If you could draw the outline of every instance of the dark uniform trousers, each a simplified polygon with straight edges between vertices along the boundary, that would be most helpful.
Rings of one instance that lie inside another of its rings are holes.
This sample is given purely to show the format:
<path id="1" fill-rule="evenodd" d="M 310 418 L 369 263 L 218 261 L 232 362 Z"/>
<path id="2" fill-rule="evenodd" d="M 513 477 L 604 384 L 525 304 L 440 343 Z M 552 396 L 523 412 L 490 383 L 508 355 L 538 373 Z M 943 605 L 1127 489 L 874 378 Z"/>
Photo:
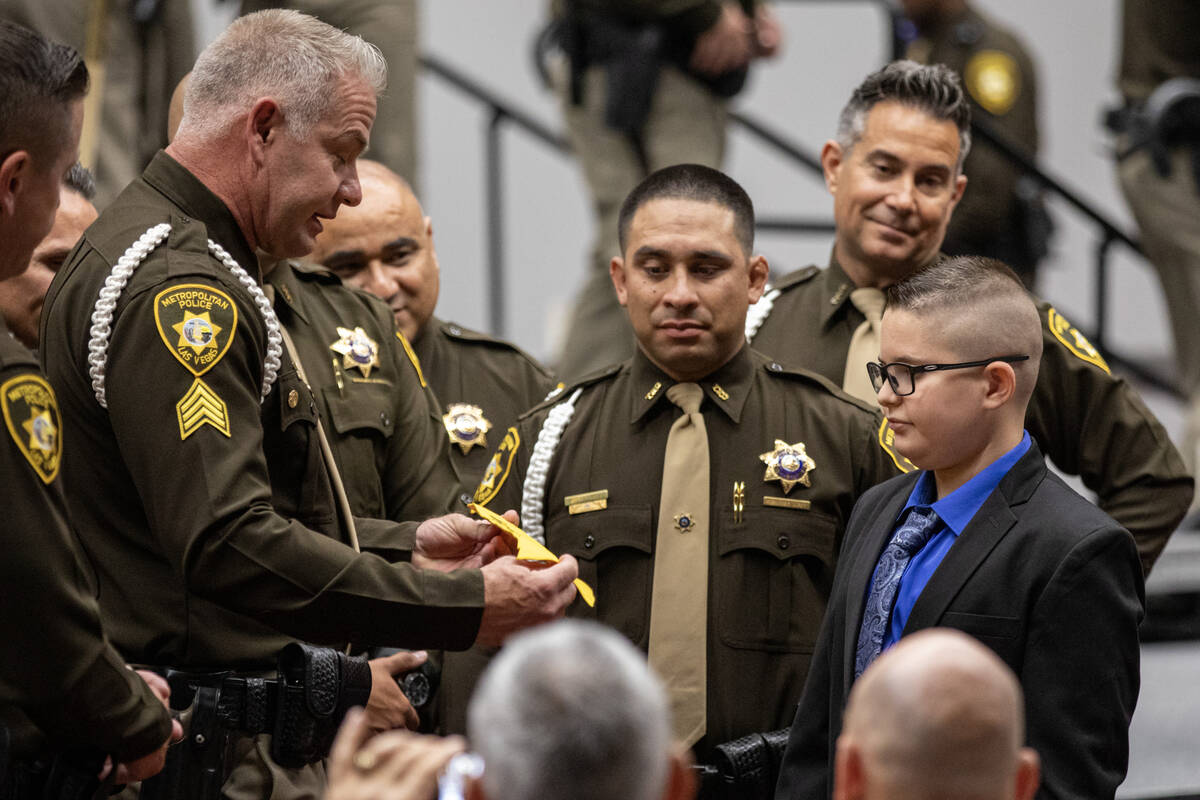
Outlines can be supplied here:
<path id="1" fill-rule="evenodd" d="M 554 375 L 530 356 L 513 345 L 453 323 L 431 317 L 412 346 L 424 377 L 438 399 L 439 424 L 450 447 L 450 455 L 463 485 L 473 488 L 479 483 L 490 460 L 492 449 L 501 442 L 507 429 L 515 424 L 519 415 L 544 399 L 555 386 Z M 466 734 L 466 708 L 477 677 L 495 650 L 478 645 L 464 652 L 442 653 L 441 683 L 430 725 L 442 733 Z M 488 428 L 481 436 L 467 440 L 461 433 L 451 434 L 456 418 L 464 413 L 473 418 L 476 426 Z"/>
<path id="2" fill-rule="evenodd" d="M 829 593 L 845 525 L 856 498 L 869 487 L 900 472 L 892 456 L 879 444 L 879 414 L 812 373 L 787 368 L 745 347 L 730 362 L 700 382 L 710 458 L 709 550 L 708 569 L 707 733 L 695 746 L 699 760 L 709 758 L 715 745 L 752 733 L 788 726 L 803 684 Z M 497 450 L 475 497 L 494 510 L 520 508 L 534 448 L 551 409 L 581 391 L 549 464 L 543 497 L 545 542 L 555 554 L 571 553 L 580 563 L 580 576 L 597 592 L 595 609 L 576 599 L 569 613 L 610 624 L 645 651 L 648 645 L 652 581 L 664 455 L 669 429 L 680 411 L 665 396 L 673 382 L 638 351 L 633 359 L 569 388 L 520 419 Z M 783 443 L 806 452 L 805 479 L 785 488 L 759 456 L 775 453 Z M 576 495 L 604 492 L 603 502 L 581 504 Z M 741 500 L 735 498 L 736 484 L 745 484 Z"/>
<path id="3" fill-rule="evenodd" d="M 285 352 L 268 396 L 262 397 L 269 329 L 249 290 L 207 251 L 209 238 L 222 245 L 254 282 L 258 264 L 228 209 L 198 179 L 162 152 L 98 220 L 58 274 L 47 297 L 41 334 L 43 362 L 62 404 L 68 440 L 77 443 L 64 459 L 63 477 L 76 526 L 96 568 L 101 606 L 113 643 L 129 661 L 196 670 L 262 671 L 274 667 L 277 651 L 293 637 L 320 644 L 464 648 L 474 640 L 483 608 L 483 579 L 478 570 L 430 574 L 348 547 L 316 436 L 317 403 Z M 151 226 L 167 222 L 171 233 L 137 268 L 115 305 L 105 367 L 106 409 L 99 406 L 89 374 L 90 318 L 101 286 L 120 255 Z M 411 550 L 417 525 L 358 519 L 359 534 L 388 541 L 393 559 Z"/>
<path id="4" fill-rule="evenodd" d="M 1099 353 L 1057 310 L 1043 300 L 1037 304 L 1043 326 L 1043 354 L 1037 383 L 1028 410 L 1026 426 L 1043 451 L 1062 471 L 1080 476 L 1086 487 L 1097 494 L 1098 505 L 1134 535 L 1147 574 L 1189 506 L 1194 483 L 1164 428 L 1125 379 L 1113 376 Z M 790 365 L 802 365 L 840 384 L 844 375 L 846 355 L 853 332 L 865 320 L 849 300 L 853 284 L 833 257 L 827 270 L 809 267 L 787 275 L 762 299 L 771 309 L 751 340 L 754 347 Z"/>
<path id="5" fill-rule="evenodd" d="M 0 723 L 10 734 L 10 759 L 29 760 L 65 751 L 83 751 L 126 761 L 158 749 L 171 732 L 166 710 L 142 680 L 127 668 L 119 654 L 105 641 L 88 566 L 68 523 L 59 469 L 63 446 L 62 419 L 54 396 L 34 356 L 13 337 L 0 316 L 0 402 L 4 427 L 0 432 L 0 472 L 3 476 L 4 523 L 0 528 L 4 554 L 0 561 L 0 580 L 5 588 L 0 620 Z"/>

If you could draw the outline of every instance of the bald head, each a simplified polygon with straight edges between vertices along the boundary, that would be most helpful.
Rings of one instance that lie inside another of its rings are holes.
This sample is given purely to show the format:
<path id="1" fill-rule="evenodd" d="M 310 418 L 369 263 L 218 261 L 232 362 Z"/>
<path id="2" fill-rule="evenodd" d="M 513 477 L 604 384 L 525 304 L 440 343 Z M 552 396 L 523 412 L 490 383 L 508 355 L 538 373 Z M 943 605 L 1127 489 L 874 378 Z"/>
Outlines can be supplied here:
<path id="1" fill-rule="evenodd" d="M 311 259 L 329 268 L 348 283 L 378 296 L 390 305 L 401 332 L 412 341 L 418 339 L 435 308 L 439 290 L 439 268 L 433 244 L 431 220 L 424 213 L 408 182 L 380 163 L 361 158 L 358 163 L 358 175 L 362 191 L 362 201 L 358 206 L 341 208 L 336 218 L 326 221 L 324 230 L 317 238 Z"/>
<path id="2" fill-rule="evenodd" d="M 855 685 L 851 693 L 838 746 L 835 798 L 846 800 L 1006 800 L 1030 797 L 1037 786 L 1037 760 L 1032 751 L 1022 747 L 1024 738 L 1023 695 L 1014 674 L 995 654 L 967 635 L 953 630 L 935 629 L 908 636 L 880 657 Z"/>

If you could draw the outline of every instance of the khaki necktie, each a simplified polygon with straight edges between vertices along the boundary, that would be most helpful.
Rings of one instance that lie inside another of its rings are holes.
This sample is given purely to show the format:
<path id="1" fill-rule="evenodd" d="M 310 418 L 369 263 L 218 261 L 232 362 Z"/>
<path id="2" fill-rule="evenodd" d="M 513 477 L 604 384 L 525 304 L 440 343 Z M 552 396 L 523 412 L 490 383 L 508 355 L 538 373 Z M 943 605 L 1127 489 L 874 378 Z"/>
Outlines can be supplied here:
<path id="1" fill-rule="evenodd" d="M 668 687 L 676 739 L 690 747 L 706 732 L 706 653 L 709 540 L 709 451 L 704 417 L 698 412 L 704 393 L 697 383 L 679 383 L 667 390 L 667 398 L 685 412 L 672 425 L 666 445 L 654 566 L 648 661 Z"/>
<path id="2" fill-rule="evenodd" d="M 853 333 L 848 351 L 844 375 L 843 389 L 851 395 L 874 405 L 878 405 L 877 394 L 872 385 L 866 367 L 868 361 L 875 361 L 879 356 L 879 327 L 886 298 L 880 289 L 865 287 L 852 290 L 850 297 L 851 302 L 867 318 Z"/>

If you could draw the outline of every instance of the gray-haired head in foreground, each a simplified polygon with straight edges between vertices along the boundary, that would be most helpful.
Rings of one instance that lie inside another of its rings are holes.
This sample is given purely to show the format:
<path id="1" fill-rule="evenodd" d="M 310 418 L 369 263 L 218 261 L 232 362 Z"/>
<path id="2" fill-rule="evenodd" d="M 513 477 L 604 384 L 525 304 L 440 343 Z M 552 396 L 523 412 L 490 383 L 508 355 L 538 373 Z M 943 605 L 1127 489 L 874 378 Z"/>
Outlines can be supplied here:
<path id="1" fill-rule="evenodd" d="M 998 260 L 977 256 L 961 256 L 944 259 L 886 288 L 886 311 L 907 311 L 935 324 L 943 341 L 952 346 L 963 360 L 976 360 L 1008 355 L 1028 355 L 1029 360 L 1011 364 L 1018 380 L 1018 394 L 1027 400 L 1036 382 L 1043 344 L 1040 314 L 1034 300 L 1012 269 Z"/>
<path id="2" fill-rule="evenodd" d="M 942 64 L 924 65 L 908 60 L 900 60 L 891 63 L 867 76 L 854 91 L 840 114 L 837 133 L 837 142 L 848 153 L 860 139 L 865 129 L 866 117 L 874 106 L 882 102 L 892 101 L 923 111 L 934 119 L 953 122 L 958 130 L 960 151 L 957 167 L 959 172 L 971 146 L 970 125 L 970 108 L 959 77 L 955 72 Z"/>
<path id="3" fill-rule="evenodd" d="M 49 40 L 32 30 L 8 21 L 0 20 L 0 159 L 7 158 L 13 151 L 26 150 L 50 163 L 67 143 L 71 120 L 70 104 L 86 95 L 89 83 L 88 71 L 80 54 L 72 48 Z"/>
<path id="4" fill-rule="evenodd" d="M 511 639 L 485 672 L 468 708 L 468 732 L 472 748 L 486 761 L 482 787 L 489 800 L 529 800 L 533 798 L 572 798 L 576 800 L 654 800 L 664 794 L 671 740 L 665 693 L 640 652 L 618 633 L 594 623 L 570 620 L 546 625 Z"/>
<path id="5" fill-rule="evenodd" d="M 78 162 L 71 166 L 63 180 L 63 186 L 77 193 L 89 201 L 94 199 L 96 192 L 95 180 L 91 171 Z"/>
<path id="6" fill-rule="evenodd" d="M 386 87 L 386 62 L 377 48 L 360 38 L 342 31 L 299 11 L 271 9 L 239 17 L 198 56 L 185 92 L 180 132 L 211 139 L 223 133 L 237 116 L 247 112 L 256 99 L 269 96 L 278 100 L 289 132 L 294 138 L 302 138 L 326 113 L 337 96 L 333 89 L 343 76 L 360 76 L 378 95 Z"/>
<path id="7" fill-rule="evenodd" d="M 643 205 L 655 199 L 679 199 L 718 204 L 734 213 L 734 231 L 747 259 L 751 256 L 753 248 L 755 220 L 753 204 L 749 196 L 739 184 L 723 172 L 704 165 L 692 164 L 677 164 L 656 171 L 648 176 L 632 190 L 623 202 L 618 216 L 618 232 L 621 251 L 624 255 L 633 218 Z"/>

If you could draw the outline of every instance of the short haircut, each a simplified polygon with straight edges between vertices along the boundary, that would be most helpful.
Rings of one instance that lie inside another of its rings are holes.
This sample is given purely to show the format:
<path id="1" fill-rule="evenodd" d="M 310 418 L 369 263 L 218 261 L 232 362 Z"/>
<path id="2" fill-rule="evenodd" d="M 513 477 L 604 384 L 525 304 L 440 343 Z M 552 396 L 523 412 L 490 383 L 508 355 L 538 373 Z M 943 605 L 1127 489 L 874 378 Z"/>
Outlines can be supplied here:
<path id="1" fill-rule="evenodd" d="M 89 80 L 87 68 L 78 52 L 71 47 L 53 42 L 22 26 L 6 21 L 0 21 L 0 160 L 19 150 L 26 150 L 43 157 L 58 153 L 68 142 L 71 123 L 71 104 L 86 95 Z"/>
<path id="2" fill-rule="evenodd" d="M 886 101 L 896 102 L 922 111 L 937 120 L 954 122 L 959 134 L 959 157 L 957 168 L 959 172 L 971 146 L 970 124 L 971 120 L 970 107 L 959 77 L 953 70 L 942 64 L 924 65 L 908 60 L 899 60 L 891 63 L 867 76 L 855 89 L 839 116 L 837 142 L 848 153 L 860 139 L 865 128 L 867 115 L 875 105 Z"/>
<path id="3" fill-rule="evenodd" d="M 85 199 L 90 201 L 94 199 L 96 192 L 96 186 L 94 177 L 90 170 L 84 167 L 77 161 L 69 170 L 63 181 L 63 186 L 79 194 Z"/>
<path id="4" fill-rule="evenodd" d="M 1012 269 L 998 260 L 977 256 L 962 256 L 944 259 L 885 289 L 886 310 L 900 310 L 938 321 L 941 334 L 968 361 L 1008 355 L 1028 355 L 1029 360 L 1011 364 L 1018 378 L 1017 394 L 1027 401 L 1036 382 L 1042 350 L 1042 336 L 1040 315 L 1034 300 Z"/>
<path id="5" fill-rule="evenodd" d="M 468 732 L 472 748 L 484 758 L 483 789 L 489 800 L 527 800 L 531 798 L 568 797 L 578 800 L 652 800 L 661 796 L 666 784 L 671 739 L 664 689 L 650 670 L 643 655 L 617 632 L 591 622 L 568 620 L 546 625 L 511 639 L 486 671 L 468 707 Z"/>
<path id="6" fill-rule="evenodd" d="M 729 176 L 713 168 L 696 164 L 679 164 L 661 169 L 651 174 L 633 189 L 624 201 L 619 211 L 618 224 L 619 241 L 622 255 L 626 249 L 630 227 L 637 211 L 648 202 L 659 199 L 679 199 L 718 204 L 734 213 L 735 234 L 747 258 L 751 256 L 754 244 L 755 215 L 752 201 L 743 188 Z"/>
<path id="7" fill-rule="evenodd" d="M 378 49 L 357 36 L 341 31 L 311 16 L 293 10 L 269 9 L 238 18 L 202 52 L 195 63 L 184 96 L 184 110 L 179 129 L 209 140 L 223 134 L 238 115 L 247 112 L 256 99 L 270 95 L 278 100 L 290 134 L 301 139 L 324 117 L 335 97 L 334 86 L 342 77 L 361 76 L 378 95 L 386 87 L 386 62 Z"/>

